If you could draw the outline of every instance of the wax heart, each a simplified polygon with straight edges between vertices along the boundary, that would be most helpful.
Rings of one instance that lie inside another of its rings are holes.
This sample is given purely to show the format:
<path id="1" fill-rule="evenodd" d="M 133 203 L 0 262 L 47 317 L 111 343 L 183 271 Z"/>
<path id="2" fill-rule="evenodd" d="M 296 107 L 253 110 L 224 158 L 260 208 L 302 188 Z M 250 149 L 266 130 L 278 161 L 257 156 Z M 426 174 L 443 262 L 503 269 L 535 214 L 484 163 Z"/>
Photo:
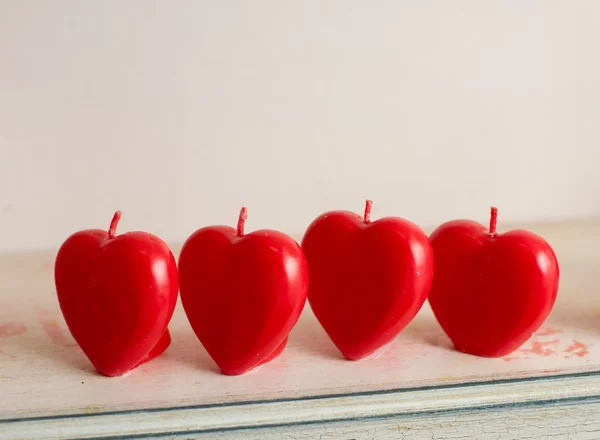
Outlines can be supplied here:
<path id="1" fill-rule="evenodd" d="M 171 342 L 167 327 L 175 307 L 178 291 L 178 274 L 175 260 L 167 245 L 156 236 L 143 232 L 130 232 L 115 237 L 115 229 L 121 214 L 116 212 L 109 232 L 101 230 L 84 230 L 71 235 L 60 248 L 55 262 L 55 282 L 59 303 L 67 325 L 75 340 L 98 371 L 106 376 L 119 376 L 162 353 Z"/>
<path id="2" fill-rule="evenodd" d="M 190 236 L 183 246 L 179 260 L 182 305 L 195 333 L 209 354 L 223 372 L 228 375 L 242 374 L 274 358 L 283 350 L 289 333 L 297 321 L 305 304 L 308 287 L 308 278 L 305 258 L 298 244 L 290 237 L 278 231 L 262 230 L 244 235 L 243 228 L 247 212 L 242 208 L 237 230 L 227 226 L 206 227 L 198 230 Z"/>
<path id="3" fill-rule="evenodd" d="M 326 213 L 314 220 L 307 230 L 302 245 L 308 263 L 310 282 L 308 299 L 314 314 L 338 349 L 349 359 L 362 359 L 391 341 L 415 316 L 425 301 L 431 284 L 433 273 L 433 255 L 427 236 L 418 226 L 404 219 L 391 217 L 380 219 L 371 223 L 369 218 L 371 202 L 367 201 L 364 217 L 345 211 L 335 211 Z"/>
<path id="4" fill-rule="evenodd" d="M 522 345 L 542 324 L 550 312 L 557 296 L 559 277 L 559 266 L 553 250 L 545 240 L 532 232 L 516 230 L 502 234 L 496 233 L 496 211 L 493 207 L 489 230 L 477 222 L 466 220 L 457 220 L 443 224 L 433 232 L 430 238 L 434 253 L 435 265 L 435 275 L 429 297 L 431 307 L 437 319 L 458 350 L 475 355 L 490 357 L 499 357 L 510 353 Z"/>

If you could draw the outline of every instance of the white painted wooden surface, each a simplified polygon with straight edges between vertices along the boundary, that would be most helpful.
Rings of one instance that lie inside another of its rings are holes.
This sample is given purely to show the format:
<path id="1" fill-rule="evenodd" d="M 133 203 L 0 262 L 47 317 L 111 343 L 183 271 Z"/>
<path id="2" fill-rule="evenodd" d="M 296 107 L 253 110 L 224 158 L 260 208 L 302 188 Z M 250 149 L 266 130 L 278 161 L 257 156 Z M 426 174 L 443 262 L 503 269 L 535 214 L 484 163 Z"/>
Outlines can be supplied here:
<path id="1" fill-rule="evenodd" d="M 427 307 L 380 357 L 358 362 L 344 361 L 307 309 L 291 336 L 287 350 L 277 360 L 250 374 L 234 378 L 221 375 L 194 336 L 180 308 L 170 326 L 174 342 L 164 355 L 121 378 L 106 378 L 96 374 L 69 335 L 57 305 L 52 279 L 53 252 L 0 255 L 0 438 L 13 439 L 37 438 L 52 439 L 164 435 L 186 438 L 323 438 L 327 439 L 406 438 L 492 438 L 496 439 L 537 438 L 543 428 L 560 438 L 600 438 L 600 386 L 600 309 L 594 274 L 600 265 L 600 221 L 587 223 L 532 226 L 552 243 L 560 260 L 562 274 L 559 296 L 554 312 L 539 332 L 520 351 L 501 359 L 482 359 L 455 352 Z M 531 431 L 514 428 L 520 419 Z"/>
<path id="2" fill-rule="evenodd" d="M 296 440 L 434 440 L 442 439 L 467 440 L 597 440 L 600 436 L 600 402 L 585 402 L 576 404 L 550 405 L 539 407 L 513 407 L 471 412 L 422 414 L 390 417 L 383 420 L 359 420 L 308 425 L 278 427 L 266 429 L 251 429 L 235 431 L 214 432 L 182 436 L 176 435 L 160 438 L 176 440 L 188 439 L 207 440 L 277 440 L 281 439 Z"/>

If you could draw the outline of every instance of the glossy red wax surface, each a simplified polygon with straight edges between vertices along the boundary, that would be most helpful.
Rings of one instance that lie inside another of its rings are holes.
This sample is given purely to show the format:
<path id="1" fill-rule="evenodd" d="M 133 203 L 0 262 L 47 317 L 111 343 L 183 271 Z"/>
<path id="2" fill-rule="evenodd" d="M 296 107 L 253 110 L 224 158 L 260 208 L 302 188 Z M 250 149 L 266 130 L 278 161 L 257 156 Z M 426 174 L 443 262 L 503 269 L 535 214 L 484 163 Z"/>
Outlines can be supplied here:
<path id="1" fill-rule="evenodd" d="M 427 236 L 419 227 L 404 219 L 389 217 L 372 222 L 354 213 L 346 211 L 333 211 L 321 215 L 309 227 L 301 244 L 307 260 L 310 280 L 308 300 L 315 315 L 334 343 L 348 359 L 359 359 L 367 356 L 389 342 L 414 318 L 426 299 L 433 277 L 433 255 Z"/>
<path id="2" fill-rule="evenodd" d="M 305 258 L 298 244 L 290 237 L 280 232 L 271 230 L 261 230 L 239 236 L 235 229 L 227 226 L 215 226 L 200 229 L 190 236 L 183 247 L 179 259 L 179 269 L 182 303 L 193 330 L 209 354 L 225 374 L 236 375 L 246 372 L 274 358 L 283 350 L 289 333 L 297 321 L 305 304 L 308 287 L 308 279 Z"/>
<path id="3" fill-rule="evenodd" d="M 430 237 L 435 259 L 435 274 L 429 298 L 430 304 L 437 319 L 458 350 L 479 356 L 496 357 L 510 353 L 522 345 L 542 324 L 550 312 L 557 296 L 559 277 L 559 266 L 555 255 L 549 244 L 540 236 L 524 230 L 516 230 L 502 234 L 490 234 L 486 227 L 473 221 L 457 220 L 441 225 Z"/>
<path id="4" fill-rule="evenodd" d="M 176 263 L 170 250 L 162 240 L 151 234 L 143 232 L 130 232 L 111 238 L 107 232 L 102 230 L 84 230 L 71 235 L 60 248 L 55 262 L 55 280 L 59 303 L 69 329 L 76 341 L 98 371 L 106 376 L 118 376 L 162 353 L 169 346 L 170 338 L 167 328 L 175 307 L 178 291 L 178 280 Z"/>

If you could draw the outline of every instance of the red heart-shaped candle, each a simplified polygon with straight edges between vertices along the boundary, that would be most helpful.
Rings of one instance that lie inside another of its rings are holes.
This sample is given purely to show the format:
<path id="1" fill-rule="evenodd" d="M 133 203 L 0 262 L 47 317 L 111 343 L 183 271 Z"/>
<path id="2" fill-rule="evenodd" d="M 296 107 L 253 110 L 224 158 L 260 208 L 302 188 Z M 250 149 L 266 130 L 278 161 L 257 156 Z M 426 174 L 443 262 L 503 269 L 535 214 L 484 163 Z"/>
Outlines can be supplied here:
<path id="1" fill-rule="evenodd" d="M 479 356 L 496 357 L 507 355 L 525 343 L 542 324 L 550 312 L 556 299 L 559 281 L 559 266 L 553 250 L 543 238 L 529 231 L 516 230 L 501 234 L 496 233 L 497 208 L 492 208 L 489 230 L 477 222 L 466 220 L 451 221 L 440 226 L 430 236 L 435 258 L 435 274 L 429 297 L 430 304 L 437 319 L 458 350 Z"/>
<path id="2" fill-rule="evenodd" d="M 170 344 L 170 337 L 167 327 L 175 308 L 178 291 L 178 277 L 175 259 L 168 247 L 160 238 L 145 232 L 131 232 L 116 236 L 115 230 L 122 213 L 116 212 L 108 232 L 103 230 L 84 230 L 71 235 L 63 244 L 58 252 L 55 264 L 55 282 L 59 303 L 69 330 L 78 344 L 98 371 L 107 376 L 119 376 L 162 353 Z"/>
<path id="3" fill-rule="evenodd" d="M 302 245 L 308 263 L 310 282 L 308 299 L 314 314 L 336 346 L 347 358 L 352 360 L 364 358 L 389 342 L 414 318 L 426 299 L 433 278 L 433 255 L 427 236 L 418 226 L 402 218 L 389 217 L 370 222 L 371 201 L 367 201 L 364 216 L 346 211 L 333 211 L 320 215 L 307 229 Z"/>
<path id="4" fill-rule="evenodd" d="M 240 375 L 274 358 L 283 350 L 289 333 L 298 320 L 305 304 L 308 287 L 308 276 L 305 258 L 299 245 L 289 236 L 275 230 L 260 230 L 244 235 L 244 223 L 247 215 L 245 207 L 241 209 L 237 230 L 227 226 L 215 226 L 202 228 L 193 233 L 184 244 L 179 259 L 179 269 L 182 303 L 186 314 L 195 333 L 205 348 L 225 375 Z"/>

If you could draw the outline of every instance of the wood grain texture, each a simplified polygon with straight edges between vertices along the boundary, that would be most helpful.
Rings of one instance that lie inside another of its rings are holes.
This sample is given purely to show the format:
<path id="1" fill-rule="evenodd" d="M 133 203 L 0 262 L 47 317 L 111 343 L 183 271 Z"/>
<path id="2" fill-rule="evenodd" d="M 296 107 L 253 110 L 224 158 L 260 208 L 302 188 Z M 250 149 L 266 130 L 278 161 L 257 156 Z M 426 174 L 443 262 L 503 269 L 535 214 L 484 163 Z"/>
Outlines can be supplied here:
<path id="1" fill-rule="evenodd" d="M 226 377 L 219 373 L 194 336 L 180 308 L 170 326 L 174 342 L 164 355 L 121 378 L 110 379 L 97 375 L 70 336 L 58 308 L 52 280 L 53 253 L 0 255 L 0 437 L 8 439 L 34 438 L 49 439 L 157 436 L 177 438 L 317 438 L 332 439 L 395 438 L 481 438 L 506 439 L 529 438 L 525 428 L 504 428 L 508 420 L 540 425 L 538 431 L 561 438 L 600 438 L 592 433 L 599 428 L 600 366 L 600 295 L 596 295 L 596 271 L 600 262 L 600 221 L 587 223 L 532 226 L 553 244 L 561 265 L 562 277 L 557 305 L 546 324 L 519 351 L 502 359 L 481 359 L 454 351 L 426 305 L 409 327 L 377 358 L 354 362 L 343 360 L 309 311 L 305 311 L 282 356 L 257 371 L 238 377 Z M 575 418 L 582 421 L 573 426 L 565 421 Z M 407 429 L 393 430 L 397 424 Z"/>
<path id="2" fill-rule="evenodd" d="M 595 401 L 600 395 L 600 383 L 595 375 L 531 380 L 511 380 L 500 383 L 495 383 L 385 392 L 374 392 L 359 394 L 348 394 L 334 397 L 306 398 L 237 404 L 199 406 L 155 411 L 130 411 L 74 417 L 60 417 L 37 419 L 14 420 L 4 424 L 8 429 L 1 438 L 8 440 L 30 438 L 49 440 L 59 439 L 106 438 L 137 438 L 144 436 L 171 433 L 200 435 L 226 431 L 233 432 L 249 427 L 256 429 L 269 429 L 339 422 L 355 423 L 358 419 L 365 420 L 373 419 L 384 420 L 391 417 L 404 416 L 410 418 L 437 417 L 444 413 L 500 409 L 518 406 L 552 404 L 561 403 L 571 405 L 577 402 Z"/>
<path id="3" fill-rule="evenodd" d="M 522 408 L 511 407 L 489 410 L 481 410 L 470 412 L 455 412 L 410 416 L 397 416 L 383 419 L 369 420 L 359 420 L 311 425 L 302 425 L 264 429 L 251 429 L 200 434 L 174 435 L 160 438 L 175 440 L 213 440 L 369 440 L 432 440 L 445 439 L 468 440 L 597 440 L 600 436 L 600 401 L 573 404 L 534 406 Z"/>

